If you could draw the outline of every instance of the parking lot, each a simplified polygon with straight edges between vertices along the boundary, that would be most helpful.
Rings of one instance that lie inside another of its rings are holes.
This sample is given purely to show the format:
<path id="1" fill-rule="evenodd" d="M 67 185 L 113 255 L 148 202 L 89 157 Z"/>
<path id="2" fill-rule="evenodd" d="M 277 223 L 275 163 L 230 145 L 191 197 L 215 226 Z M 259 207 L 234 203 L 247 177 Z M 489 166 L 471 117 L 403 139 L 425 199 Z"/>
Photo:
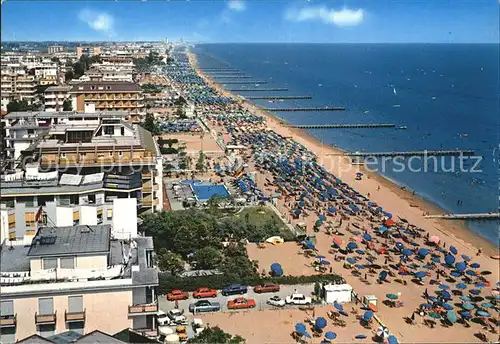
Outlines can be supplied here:
<path id="1" fill-rule="evenodd" d="M 247 294 L 242 295 L 224 296 L 218 291 L 217 297 L 208 299 L 211 302 L 218 302 L 221 306 L 221 312 L 237 312 L 242 310 L 228 310 L 227 305 L 227 301 L 241 296 L 255 300 L 256 306 L 253 310 L 271 309 L 276 307 L 267 304 L 267 300 L 271 297 L 277 295 L 284 299 L 296 291 L 307 296 L 311 297 L 314 290 L 314 284 L 310 284 L 306 285 L 293 285 L 281 286 L 280 291 L 275 293 L 266 293 L 258 294 L 253 291 L 253 287 L 249 287 Z M 159 296 L 159 307 L 162 311 L 167 312 L 175 307 L 175 302 L 167 300 L 167 295 Z M 192 293 L 190 293 L 190 298 L 186 300 L 178 301 L 178 308 L 184 310 L 186 317 L 189 317 L 189 304 L 194 303 L 199 300 L 192 297 Z M 298 306 L 287 305 L 285 307 L 296 307 Z"/>

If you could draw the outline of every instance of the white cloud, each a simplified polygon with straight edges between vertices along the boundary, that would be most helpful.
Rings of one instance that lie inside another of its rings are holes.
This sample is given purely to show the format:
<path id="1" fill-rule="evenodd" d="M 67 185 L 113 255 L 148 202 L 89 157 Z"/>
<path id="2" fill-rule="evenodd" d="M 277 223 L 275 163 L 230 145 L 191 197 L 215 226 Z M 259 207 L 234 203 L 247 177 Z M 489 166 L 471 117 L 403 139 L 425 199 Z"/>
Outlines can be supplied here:
<path id="1" fill-rule="evenodd" d="M 305 21 L 319 20 L 328 24 L 333 24 L 340 27 L 356 26 L 362 23 L 364 15 L 363 9 L 352 9 L 344 8 L 340 10 L 336 10 L 323 7 L 305 7 L 298 9 L 292 9 L 286 12 L 285 18 L 288 20 L 300 22 Z"/>
<path id="2" fill-rule="evenodd" d="M 242 12 L 246 10 L 246 5 L 244 1 L 240 0 L 229 0 L 227 4 L 227 6 L 230 10 L 238 12 Z"/>
<path id="3" fill-rule="evenodd" d="M 114 20 L 113 16 L 112 16 L 107 13 L 103 12 L 99 12 L 87 9 L 81 10 L 78 16 L 80 20 L 84 22 L 92 29 L 98 32 L 101 32 L 109 36 L 114 35 L 115 31 L 114 30 Z"/>

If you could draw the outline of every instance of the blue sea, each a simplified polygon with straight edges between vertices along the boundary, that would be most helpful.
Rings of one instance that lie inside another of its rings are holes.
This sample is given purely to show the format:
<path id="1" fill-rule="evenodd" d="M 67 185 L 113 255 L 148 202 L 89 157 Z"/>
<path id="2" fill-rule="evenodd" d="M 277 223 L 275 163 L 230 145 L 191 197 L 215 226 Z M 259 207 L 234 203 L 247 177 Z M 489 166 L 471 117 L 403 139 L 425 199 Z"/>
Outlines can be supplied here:
<path id="1" fill-rule="evenodd" d="M 439 158 L 436 166 L 427 164 L 427 171 L 413 172 L 396 172 L 390 162 L 381 175 L 414 191 L 422 197 L 453 213 L 497 212 L 499 208 L 499 143 L 500 129 L 499 46 L 494 44 L 205 44 L 194 47 L 201 67 L 207 68 L 231 66 L 258 80 L 268 80 L 267 85 L 230 85 L 229 89 L 287 87 L 288 92 L 241 92 L 242 96 L 283 95 L 313 95 L 311 100 L 291 100 L 272 104 L 264 100 L 255 102 L 266 107 L 345 106 L 346 111 L 326 112 L 278 112 L 278 116 L 293 124 L 392 123 L 408 129 L 347 129 L 309 130 L 312 134 L 325 143 L 350 151 L 400 151 L 444 149 L 472 149 L 482 159 L 477 172 L 459 171 L 458 158 Z M 469 228 L 497 245 L 499 240 L 499 221 L 468 221 Z M 476 162 L 469 160 L 462 163 L 463 170 L 470 170 Z M 412 165 L 414 170 L 419 170 L 419 163 Z"/>

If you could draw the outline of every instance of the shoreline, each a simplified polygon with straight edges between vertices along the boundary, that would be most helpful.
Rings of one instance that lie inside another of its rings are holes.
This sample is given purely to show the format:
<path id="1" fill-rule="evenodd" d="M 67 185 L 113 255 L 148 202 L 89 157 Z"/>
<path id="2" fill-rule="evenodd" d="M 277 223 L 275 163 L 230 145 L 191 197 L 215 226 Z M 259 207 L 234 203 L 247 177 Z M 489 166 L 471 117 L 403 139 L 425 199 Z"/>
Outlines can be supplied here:
<path id="1" fill-rule="evenodd" d="M 413 194 L 412 190 L 406 189 L 379 173 L 370 171 L 362 166 L 352 164 L 348 159 L 341 160 L 340 156 L 333 166 L 325 166 L 327 162 L 332 164 L 332 158 L 329 154 L 345 153 L 341 148 L 330 146 L 308 132 L 298 128 L 291 128 L 286 126 L 286 121 L 238 95 L 229 92 L 201 71 L 198 67 L 196 55 L 192 52 L 188 52 L 189 61 L 196 72 L 211 86 L 224 95 L 237 100 L 242 107 L 265 118 L 269 128 L 284 136 L 293 137 L 298 143 L 302 144 L 317 155 L 318 162 L 339 178 L 343 180 L 361 193 L 370 195 L 371 200 L 378 203 L 394 212 L 397 204 L 399 213 L 410 222 L 426 230 L 431 234 L 436 231 L 441 237 L 453 240 L 469 250 L 476 251 L 481 248 L 485 256 L 498 255 L 499 247 L 473 231 L 466 225 L 466 221 L 462 220 L 428 219 L 424 218 L 423 213 L 439 214 L 448 212 L 431 201 Z M 366 177 L 360 182 L 355 181 L 353 176 L 356 171 L 361 171 Z M 347 170 L 349 175 L 344 174 Z"/>

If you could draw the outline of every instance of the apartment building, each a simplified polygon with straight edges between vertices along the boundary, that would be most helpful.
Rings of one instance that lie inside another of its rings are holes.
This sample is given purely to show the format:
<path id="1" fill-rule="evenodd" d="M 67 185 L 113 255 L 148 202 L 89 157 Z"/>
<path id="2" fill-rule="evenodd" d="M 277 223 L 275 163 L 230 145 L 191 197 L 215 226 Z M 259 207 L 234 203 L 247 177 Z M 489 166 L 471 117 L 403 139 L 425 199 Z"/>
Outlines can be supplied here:
<path id="1" fill-rule="evenodd" d="M 14 100 L 26 100 L 31 105 L 36 99 L 36 89 L 37 83 L 35 77 L 36 76 L 28 75 L 22 66 L 18 65 L 11 65 L 2 65 L 0 84 L 1 90 L 1 109 L 6 111 L 8 103 Z"/>
<path id="2" fill-rule="evenodd" d="M 29 245 L 2 245 L 0 282 L 2 293 L 0 304 L 0 336 L 2 343 L 12 343 L 35 333 L 44 338 L 71 330 L 85 335 L 97 329 L 110 333 L 116 333 L 126 328 L 130 328 L 152 336 L 156 336 L 155 317 L 158 307 L 158 301 L 155 289 L 158 285 L 158 274 L 153 262 L 153 254 L 154 250 L 152 238 L 144 237 L 123 240 L 112 238 L 111 225 L 78 225 L 65 227 L 39 227 L 33 240 Z"/>
<path id="3" fill-rule="evenodd" d="M 46 112 L 57 112 L 63 110 L 63 104 L 65 100 L 70 100 L 70 96 L 69 91 L 73 88 L 70 86 L 50 86 L 45 90 L 44 95 L 44 107 Z"/>
<path id="4" fill-rule="evenodd" d="M 52 54 L 51 55 L 61 52 L 63 52 L 63 46 L 55 45 L 51 46 L 48 46 L 48 54 Z"/>
<path id="5" fill-rule="evenodd" d="M 76 51 L 77 59 L 81 59 L 79 58 L 83 55 L 91 56 L 98 55 L 102 54 L 101 53 L 101 47 L 97 46 L 80 46 L 76 48 Z"/>
<path id="6" fill-rule="evenodd" d="M 118 110 L 129 112 L 131 122 L 136 123 L 145 115 L 145 110 L 144 97 L 138 85 L 130 82 L 96 81 L 86 81 L 74 85 L 70 92 L 72 99 L 72 110 L 89 112 L 96 111 L 106 111 Z"/>
<path id="7" fill-rule="evenodd" d="M 26 172 L 28 165 L 35 163 L 39 172 L 59 172 L 58 179 L 62 173 L 84 176 L 104 172 L 102 190 L 105 196 L 98 196 L 99 189 L 86 190 L 84 194 L 94 194 L 91 199 L 100 199 L 104 198 L 104 202 L 112 202 L 112 198 L 137 198 L 137 213 L 161 210 L 163 198 L 162 187 L 162 158 L 157 145 L 150 133 L 137 125 L 127 123 L 125 119 L 128 113 L 115 111 L 113 112 L 81 113 L 75 112 L 16 112 L 6 115 L 6 125 L 5 148 L 11 174 L 3 177 L 17 179 L 10 176 L 22 169 Z M 45 194 L 73 196 L 81 193 L 82 188 L 74 186 L 77 190 L 60 189 L 42 193 Z M 29 201 L 36 207 L 42 205 L 43 201 Z M 0 201 L 12 197 L 2 192 Z M 28 195 L 38 196 L 37 191 L 30 189 Z M 128 189 L 125 195 L 115 189 Z M 74 197 L 71 205 L 79 205 Z M 17 201 L 9 206 L 19 207 Z M 140 186 L 136 185 L 136 179 L 140 179 Z M 36 176 L 28 179 L 41 179 Z M 23 194 L 12 194 L 19 197 Z M 34 171 L 31 175 L 37 175 Z"/>

